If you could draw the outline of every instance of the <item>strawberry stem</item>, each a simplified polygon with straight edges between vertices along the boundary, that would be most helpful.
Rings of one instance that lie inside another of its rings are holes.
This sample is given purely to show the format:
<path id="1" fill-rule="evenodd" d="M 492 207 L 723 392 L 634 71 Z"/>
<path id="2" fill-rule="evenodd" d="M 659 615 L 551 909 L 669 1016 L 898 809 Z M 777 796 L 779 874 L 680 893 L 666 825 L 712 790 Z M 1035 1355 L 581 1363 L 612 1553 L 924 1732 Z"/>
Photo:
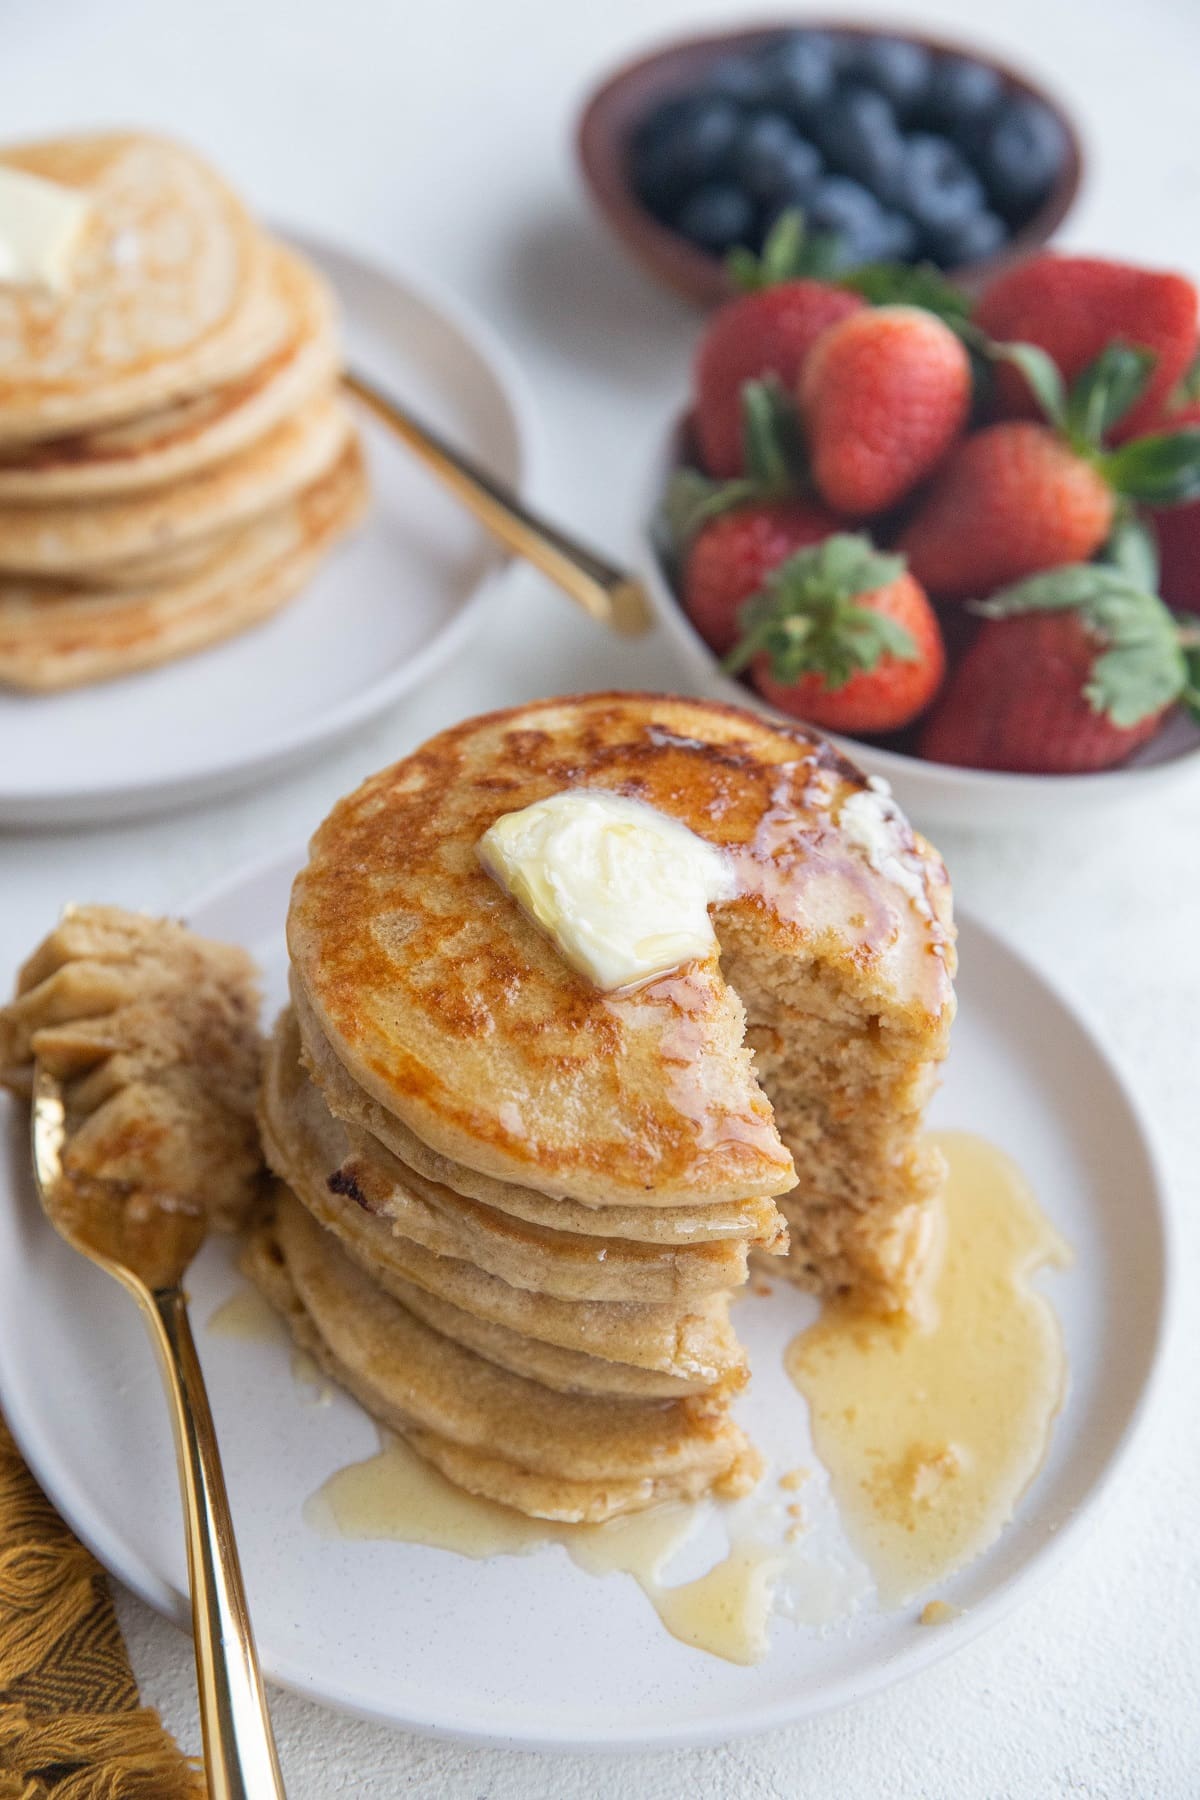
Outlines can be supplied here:
<path id="1" fill-rule="evenodd" d="M 772 572 L 762 590 L 745 602 L 740 612 L 743 634 L 721 665 L 727 673 L 740 673 L 756 656 L 766 653 L 775 679 L 791 684 L 808 674 L 820 675 L 827 690 L 842 688 L 857 673 L 872 670 L 884 655 L 911 662 L 920 656 L 910 632 L 895 619 L 855 600 L 893 584 L 904 573 L 904 558 L 879 553 L 865 535 L 839 533 L 793 555 Z"/>

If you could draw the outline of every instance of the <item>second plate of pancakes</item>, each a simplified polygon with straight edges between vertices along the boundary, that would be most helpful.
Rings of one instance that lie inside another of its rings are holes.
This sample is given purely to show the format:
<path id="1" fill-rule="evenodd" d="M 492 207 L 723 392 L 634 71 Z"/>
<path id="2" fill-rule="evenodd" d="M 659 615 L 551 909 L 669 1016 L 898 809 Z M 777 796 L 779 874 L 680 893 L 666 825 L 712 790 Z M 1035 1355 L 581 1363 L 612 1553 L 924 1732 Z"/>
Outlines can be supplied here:
<path id="1" fill-rule="evenodd" d="M 997 1543 L 935 1591 L 962 1613 L 933 1630 L 918 1623 L 920 1601 L 888 1612 L 868 1603 L 823 1629 L 776 1617 L 766 1657 L 741 1668 L 672 1639 L 628 1577 L 587 1575 L 555 1545 L 478 1560 L 417 1544 L 324 1537 L 305 1520 L 305 1504 L 336 1470 L 373 1456 L 380 1438 L 369 1417 L 342 1392 L 319 1405 L 281 1336 L 224 1335 L 211 1321 L 247 1288 L 228 1240 L 210 1242 L 188 1275 L 191 1304 L 219 1431 L 258 1639 L 267 1676 L 317 1700 L 413 1729 L 517 1748 L 648 1747 L 711 1742 L 791 1722 L 861 1697 L 963 1645 L 1049 1574 L 1087 1520 L 1131 1443 L 1158 1357 L 1170 1261 L 1161 1181 L 1136 1103 L 1087 1026 L 1022 955 L 969 918 L 960 918 L 959 1018 L 931 1124 L 976 1132 L 1013 1155 L 1075 1255 L 1071 1266 L 1046 1273 L 1069 1356 L 1069 1390 L 1043 1466 Z M 14 1111 L 10 1160 L 0 1179 L 12 1204 L 0 1207 L 0 1389 L 7 1418 L 39 1480 L 73 1528 L 120 1579 L 180 1624 L 187 1620 L 185 1546 L 178 1526 L 175 1473 L 156 1372 L 135 1313 L 117 1287 L 46 1231 L 28 1175 L 26 1145 Z M 817 1312 L 812 1298 L 776 1284 L 737 1301 L 737 1335 L 749 1351 L 753 1381 L 737 1401 L 736 1418 L 769 1460 L 766 1482 L 814 1461 L 804 1406 L 782 1367 L 785 1345 Z M 264 970 L 268 1018 L 287 997 L 283 922 L 301 850 L 240 874 L 186 911 L 199 931 L 246 946 Z M 837 1561 L 840 1537 L 822 1476 L 805 1489 L 814 1554 Z M 1137 1197 L 1138 1231 L 1130 1232 L 1130 1195 Z"/>
<path id="2" fill-rule="evenodd" d="M 376 716 L 425 679 L 462 644 L 503 560 L 482 532 L 384 428 L 359 415 L 372 492 L 365 521 L 319 566 L 294 603 L 235 637 L 158 667 L 58 693 L 0 692 L 0 827 L 97 823 L 218 796 L 278 773 Z M 290 233 L 290 242 L 321 271 L 336 293 L 347 360 L 401 398 L 504 481 L 519 487 L 529 474 L 529 415 L 513 367 L 488 329 L 448 299 L 339 247 Z M 100 433 L 104 452 L 120 455 L 115 433 Z"/>

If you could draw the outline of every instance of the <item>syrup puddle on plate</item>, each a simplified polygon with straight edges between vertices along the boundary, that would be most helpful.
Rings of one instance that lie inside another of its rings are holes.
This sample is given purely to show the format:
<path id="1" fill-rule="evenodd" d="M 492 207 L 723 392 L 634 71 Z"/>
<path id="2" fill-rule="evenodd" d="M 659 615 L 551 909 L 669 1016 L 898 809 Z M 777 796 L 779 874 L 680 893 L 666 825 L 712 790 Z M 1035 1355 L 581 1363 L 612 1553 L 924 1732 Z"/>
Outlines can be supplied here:
<path id="1" fill-rule="evenodd" d="M 788 1557 L 749 1536 L 736 1536 L 725 1555 L 697 1578 L 669 1586 L 664 1578 L 667 1569 L 715 1510 L 710 1505 L 670 1504 L 597 1525 L 557 1524 L 531 1518 L 457 1488 L 398 1439 L 385 1437 L 379 1454 L 335 1472 L 307 1502 L 303 1517 L 321 1535 L 353 1539 L 392 1539 L 444 1549 L 475 1558 L 527 1553 L 547 1545 L 561 1545 L 576 1565 L 595 1577 L 624 1572 L 635 1580 L 671 1634 L 694 1647 L 742 1664 L 757 1662 L 766 1651 L 774 1585 Z"/>
<path id="2" fill-rule="evenodd" d="M 1040 1466 L 1066 1389 L 1066 1360 L 1057 1315 L 1030 1279 L 1039 1268 L 1068 1264 L 1071 1252 L 1042 1212 L 1020 1170 L 997 1148 L 967 1133 L 949 1132 L 935 1137 L 950 1166 L 938 1234 L 913 1316 L 888 1318 L 864 1313 L 847 1303 L 834 1303 L 789 1346 L 785 1365 L 808 1404 L 815 1452 L 828 1472 L 847 1536 L 870 1568 L 882 1605 L 894 1607 L 970 1561 L 996 1540 Z"/>
<path id="3" fill-rule="evenodd" d="M 787 1347 L 785 1367 L 808 1404 L 813 1441 L 854 1559 L 842 1557 L 809 1515 L 821 1513 L 823 1479 L 806 1468 L 788 1469 L 737 1504 L 671 1504 L 599 1525 L 562 1525 L 536 1520 L 460 1490 L 397 1439 L 385 1435 L 379 1454 L 336 1471 L 306 1503 L 303 1517 L 320 1535 L 353 1540 L 397 1540 L 486 1559 L 560 1545 L 577 1566 L 595 1577 L 624 1572 L 636 1582 L 669 1632 L 685 1644 L 738 1664 L 755 1664 L 767 1651 L 773 1614 L 816 1628 L 845 1618 L 874 1587 L 883 1607 L 898 1606 L 960 1568 L 995 1541 L 1041 1464 L 1066 1387 L 1066 1363 L 1057 1316 L 1030 1279 L 1041 1267 L 1066 1265 L 1070 1255 L 1014 1163 L 991 1144 L 964 1132 L 946 1132 L 935 1137 L 947 1158 L 949 1174 L 930 1261 L 912 1317 L 880 1317 L 835 1301 Z M 208 1330 L 230 1337 L 280 1337 L 283 1327 L 256 1291 L 247 1288 L 214 1312 Z M 311 1357 L 296 1351 L 292 1374 L 310 1402 L 330 1393 Z M 928 1625 L 957 1616 L 957 1610 L 936 1599 L 920 1617 Z M 703 1572 L 686 1579 L 674 1575 L 679 1562 Z M 785 1283 L 774 1304 L 788 1303 Z"/>
<path id="4" fill-rule="evenodd" d="M 211 1335 L 248 1341 L 268 1342 L 274 1340 L 283 1341 L 287 1334 L 282 1320 L 257 1289 L 247 1284 L 239 1289 L 209 1316 L 205 1329 Z"/>

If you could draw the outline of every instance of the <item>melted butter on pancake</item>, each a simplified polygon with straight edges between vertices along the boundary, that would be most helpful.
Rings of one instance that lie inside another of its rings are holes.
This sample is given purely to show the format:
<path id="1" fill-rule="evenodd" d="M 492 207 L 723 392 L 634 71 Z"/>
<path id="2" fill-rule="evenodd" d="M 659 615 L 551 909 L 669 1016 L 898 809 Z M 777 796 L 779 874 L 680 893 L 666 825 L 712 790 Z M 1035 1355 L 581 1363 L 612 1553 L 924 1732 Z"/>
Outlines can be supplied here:
<path id="1" fill-rule="evenodd" d="M 92 212 L 85 193 L 14 168 L 0 167 L 0 283 L 60 292 L 68 285 L 74 253 Z"/>
<path id="2" fill-rule="evenodd" d="M 599 790 L 569 789 L 497 818 L 479 841 L 481 863 L 550 938 L 566 962 L 603 992 L 625 990 L 717 952 L 708 907 L 734 891 L 734 873 L 720 851 L 676 820 L 639 801 Z"/>

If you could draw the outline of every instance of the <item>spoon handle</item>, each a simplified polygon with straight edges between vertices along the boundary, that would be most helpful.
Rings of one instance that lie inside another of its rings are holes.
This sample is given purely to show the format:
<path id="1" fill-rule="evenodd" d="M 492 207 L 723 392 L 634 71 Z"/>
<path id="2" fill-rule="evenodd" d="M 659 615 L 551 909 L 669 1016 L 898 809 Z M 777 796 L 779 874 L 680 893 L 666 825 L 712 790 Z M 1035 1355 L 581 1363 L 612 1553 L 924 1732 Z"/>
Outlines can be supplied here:
<path id="1" fill-rule="evenodd" d="M 621 635 L 638 636 L 650 629 L 651 615 L 645 594 L 638 580 L 530 510 L 512 491 L 418 419 L 376 383 L 353 370 L 344 371 L 343 384 L 398 436 L 507 549 L 535 566 L 591 616 Z"/>
<path id="2" fill-rule="evenodd" d="M 158 1289 L 142 1303 L 152 1324 L 163 1367 L 174 1426 L 185 1517 L 195 1650 L 205 1759 L 210 1800 L 283 1800 L 284 1790 L 246 1600 L 215 1431 L 202 1372 L 180 1287 Z"/>

